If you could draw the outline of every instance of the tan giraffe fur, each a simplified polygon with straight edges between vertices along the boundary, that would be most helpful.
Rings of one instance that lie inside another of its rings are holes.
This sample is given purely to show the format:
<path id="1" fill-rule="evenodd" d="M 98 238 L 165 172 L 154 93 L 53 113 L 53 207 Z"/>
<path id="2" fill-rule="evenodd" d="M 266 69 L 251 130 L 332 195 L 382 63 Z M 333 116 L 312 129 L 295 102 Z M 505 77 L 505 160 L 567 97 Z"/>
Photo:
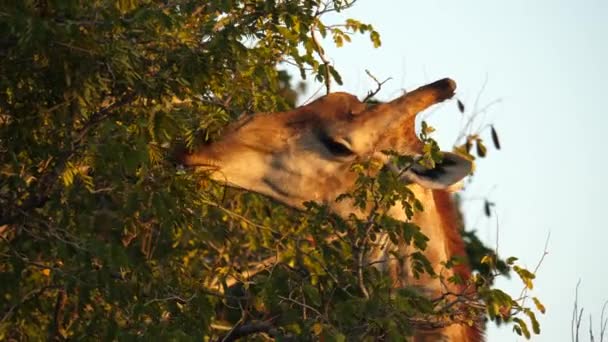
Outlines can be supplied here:
<path id="1" fill-rule="evenodd" d="M 212 178 L 232 186 L 260 193 L 296 208 L 302 208 L 302 202 L 313 201 L 327 205 L 337 214 L 345 216 L 354 211 L 348 201 L 335 202 L 335 198 L 353 187 L 357 175 L 349 169 L 355 161 L 371 158 L 386 164 L 389 158 L 380 151 L 393 150 L 405 155 L 417 156 L 421 154 L 423 145 L 415 135 L 415 115 L 434 104 L 453 97 L 456 85 L 451 79 L 443 79 L 415 90 L 387 103 L 368 107 L 354 96 L 346 93 L 332 93 L 304 106 L 283 113 L 263 113 L 246 116 L 231 125 L 220 139 L 191 153 L 179 154 L 178 159 L 184 165 L 206 170 L 215 169 Z M 404 174 L 410 188 L 424 206 L 424 211 L 416 213 L 412 221 L 421 227 L 423 233 L 430 238 L 425 254 L 436 271 L 440 273 L 440 263 L 456 255 L 465 256 L 464 244 L 459 234 L 457 212 L 448 193 L 470 172 L 471 163 L 455 155 L 445 153 L 446 161 L 439 172 L 412 169 Z M 446 291 L 458 292 L 457 285 L 441 283 L 438 277 L 425 276 L 415 279 L 407 266 L 388 256 L 390 251 L 397 251 L 403 255 L 407 253 L 407 246 L 394 246 L 386 236 L 380 236 L 377 245 L 369 252 L 369 259 L 390 275 L 396 287 L 408 285 L 419 287 L 434 299 Z M 417 332 L 413 341 L 479 341 L 483 338 L 479 328 L 458 324 L 439 329 Z M 453 269 L 442 271 L 445 278 L 458 273 L 466 278 L 470 273 L 468 266 L 460 266 Z M 388 211 L 390 216 L 403 221 L 407 220 L 403 210 L 397 206 Z"/>

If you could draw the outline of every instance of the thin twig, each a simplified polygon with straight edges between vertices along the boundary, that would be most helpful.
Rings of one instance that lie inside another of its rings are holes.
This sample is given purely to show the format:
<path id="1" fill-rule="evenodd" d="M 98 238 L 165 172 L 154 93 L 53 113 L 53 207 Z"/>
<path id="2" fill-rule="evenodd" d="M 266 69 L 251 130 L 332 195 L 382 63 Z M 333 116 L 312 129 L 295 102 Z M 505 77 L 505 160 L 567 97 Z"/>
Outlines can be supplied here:
<path id="1" fill-rule="evenodd" d="M 544 247 L 544 250 L 542 255 L 535 268 L 534 269 L 534 274 L 536 275 L 540 267 L 544 260 L 544 259 L 548 253 L 548 246 L 551 234 L 551 232 L 549 232 L 546 239 Z"/>
<path id="2" fill-rule="evenodd" d="M 228 332 L 225 336 L 219 339 L 219 341 L 223 342 L 230 341 L 234 340 L 236 338 L 233 338 L 234 334 L 237 330 L 245 321 L 247 317 L 247 312 L 244 310 L 241 309 L 243 309 L 241 304 L 239 301 L 239 306 L 241 310 L 241 318 L 239 320 Z"/>
<path id="3" fill-rule="evenodd" d="M 274 233 L 278 233 L 277 231 L 269 227 L 262 225 L 259 224 L 252 221 L 246 217 L 226 208 L 215 202 L 204 199 L 203 200 L 202 198 L 201 203 L 211 206 L 215 207 L 215 208 L 219 209 L 225 213 L 238 219 L 254 227 Z"/>
<path id="4" fill-rule="evenodd" d="M 168 297 L 164 298 L 155 298 L 150 300 L 143 304 L 145 305 L 143 306 L 147 306 L 153 303 L 160 302 L 175 301 L 180 304 L 185 304 L 191 302 L 195 297 L 196 299 L 196 294 L 193 294 L 193 295 L 186 299 L 181 297 L 177 295 L 172 295 Z M 206 289 L 205 293 L 213 295 L 217 295 L 217 294 L 207 290 Z"/>
<path id="5" fill-rule="evenodd" d="M 377 88 L 376 89 L 372 91 L 370 90 L 367 95 L 362 101 L 364 103 L 368 101 L 373 98 L 376 94 L 378 94 L 382 87 L 385 83 L 392 79 L 392 77 L 388 77 L 388 78 L 381 82 L 374 76 L 372 75 L 370 71 L 366 69 L 365 71 L 370 78 L 377 84 Z"/>
<path id="6" fill-rule="evenodd" d="M 317 12 L 320 15 L 341 10 L 339 11 L 350 8 L 358 1 L 356 0 L 349 1 L 351 2 L 346 1 L 343 3 L 338 7 L 335 6 L 335 1 L 327 1 L 323 3 L 324 7 L 323 9 Z"/>
<path id="7" fill-rule="evenodd" d="M 367 243 L 365 242 L 367 239 L 368 234 L 366 234 L 366 238 L 364 240 L 359 249 L 357 271 L 359 287 L 361 291 L 366 299 L 369 299 L 370 297 L 369 293 L 365 285 L 363 273 L 364 267 L 363 268 L 366 251 Z"/>
<path id="8" fill-rule="evenodd" d="M 295 304 L 305 308 L 313 312 L 319 316 L 321 318 L 327 322 L 327 318 L 320 312 L 315 308 L 311 306 L 288 297 L 286 297 L 279 295 L 278 298 L 284 300 L 284 301 L 288 301 Z"/>
<path id="9" fill-rule="evenodd" d="M 589 328 L 590 342 L 595 342 L 594 336 L 593 333 L 592 320 L 592 316 L 593 315 L 589 314 Z"/>
<path id="10" fill-rule="evenodd" d="M 90 56 L 94 56 L 95 54 L 96 53 L 92 51 L 87 49 L 71 45 L 71 44 L 55 41 L 54 43 L 60 46 L 67 48 L 71 50 L 77 51 L 88 54 Z"/>
<path id="11" fill-rule="evenodd" d="M 5 323 L 16 311 L 19 307 L 25 303 L 38 297 L 45 293 L 46 291 L 61 288 L 61 286 L 57 285 L 49 285 L 51 286 L 46 286 L 39 289 L 33 290 L 29 292 L 24 296 L 22 298 L 19 302 L 13 305 L 9 308 L 4 311 L 3 309 L 4 313 L 1 320 L 0 318 L 0 323 Z"/>
<path id="12" fill-rule="evenodd" d="M 495 253 L 493 262 L 495 265 L 498 259 L 499 251 L 499 244 L 500 230 L 500 226 L 499 222 L 498 213 L 495 212 L 496 222 L 496 232 L 495 245 Z"/>
<path id="13" fill-rule="evenodd" d="M 581 308 L 580 311 L 580 313 L 577 319 L 576 326 L 576 333 L 577 331 L 576 338 L 576 342 L 579 342 L 579 338 L 578 333 L 580 331 L 580 327 L 584 310 L 584 308 Z"/>
<path id="14" fill-rule="evenodd" d="M 64 328 L 63 330 L 64 311 L 67 300 L 66 289 L 60 289 L 57 293 L 56 303 L 54 308 L 53 321 L 51 330 L 49 334 L 49 340 L 54 340 L 59 338 L 59 336 L 65 338 Z"/>
<path id="15" fill-rule="evenodd" d="M 454 146 L 458 145 L 461 140 L 466 136 L 471 134 L 470 130 L 477 117 L 482 114 L 488 111 L 490 107 L 501 102 L 503 99 L 495 99 L 479 110 L 475 110 L 470 116 L 461 130 L 455 141 Z"/>
<path id="16" fill-rule="evenodd" d="M 329 94 L 331 91 L 331 81 L 330 72 L 329 67 L 330 69 L 330 63 L 321 45 L 318 40 L 316 29 L 316 22 L 311 25 L 311 39 L 313 43 L 314 49 L 319 57 L 323 63 L 325 67 L 325 74 L 324 76 L 325 80 L 326 94 Z"/>
<path id="17" fill-rule="evenodd" d="M 546 239 L 544 247 L 543 252 L 537 264 L 534 269 L 533 273 L 536 277 L 536 275 L 545 258 L 548 253 L 548 246 L 551 234 L 550 232 L 549 232 Z M 526 298 L 526 294 L 528 290 L 527 285 L 526 287 L 525 285 L 520 294 L 520 298 L 522 298 L 522 301 L 521 306 L 523 307 L 525 303 Z M 578 284 L 577 287 L 578 289 Z"/>
<path id="18" fill-rule="evenodd" d="M 574 342 L 578 342 L 579 340 L 579 336 L 580 318 L 577 319 L 578 312 L 578 291 L 580 284 L 581 280 L 579 279 L 576 286 L 575 291 L 575 298 L 571 321 L 571 341 Z M 580 315 L 582 316 L 583 309 L 580 310 Z"/>
<path id="19" fill-rule="evenodd" d="M 120 99 L 109 105 L 92 114 L 87 122 L 77 133 L 76 138 L 72 143 L 73 147 L 71 148 L 75 149 L 74 145 L 80 143 L 84 137 L 95 125 L 104 120 L 108 117 L 109 113 L 116 109 L 128 104 L 132 103 L 136 98 L 136 94 L 133 92 L 128 92 L 120 98 Z"/>
<path id="20" fill-rule="evenodd" d="M 228 288 L 233 286 L 237 283 L 247 281 L 263 271 L 275 266 L 280 262 L 281 255 L 277 252 L 277 254 L 273 256 L 264 259 L 258 262 L 252 263 L 249 268 L 241 272 L 242 277 L 232 277 L 225 280 L 224 283 Z M 220 287 L 222 283 L 219 278 L 216 278 L 211 281 L 211 287 L 216 287 L 215 291 L 219 294 L 223 294 L 224 289 Z M 338 239 L 340 237 L 335 235 L 325 240 L 326 243 L 330 243 Z"/>
<path id="21" fill-rule="evenodd" d="M 324 86 L 321 86 L 301 104 L 303 105 L 308 104 L 312 99 L 316 97 L 316 95 L 320 92 L 323 87 Z"/>
<path id="22" fill-rule="evenodd" d="M 605 311 L 607 307 L 608 303 L 608 301 L 605 301 L 602 307 L 600 321 L 600 342 L 603 342 L 604 336 L 608 322 L 608 318 L 605 319 Z"/>

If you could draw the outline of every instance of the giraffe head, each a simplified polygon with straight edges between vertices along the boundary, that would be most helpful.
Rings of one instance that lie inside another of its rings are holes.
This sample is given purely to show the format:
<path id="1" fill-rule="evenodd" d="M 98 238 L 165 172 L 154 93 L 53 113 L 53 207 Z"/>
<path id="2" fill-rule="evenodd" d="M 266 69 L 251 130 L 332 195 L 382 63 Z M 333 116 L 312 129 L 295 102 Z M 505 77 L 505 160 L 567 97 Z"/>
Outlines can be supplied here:
<path id="1" fill-rule="evenodd" d="M 301 207 L 304 201 L 315 201 L 333 206 L 336 196 L 347 191 L 354 183 L 356 175 L 351 169 L 352 163 L 371 158 L 385 164 L 389 159 L 382 151 L 390 150 L 415 157 L 422 153 L 423 144 L 417 137 L 415 131 L 416 114 L 434 104 L 452 97 L 456 87 L 455 82 L 449 79 L 443 79 L 410 92 L 390 102 L 368 107 L 354 96 L 346 93 L 333 93 L 320 98 L 310 104 L 282 113 L 262 113 L 245 116 L 230 126 L 221 138 L 190 153 L 182 153 L 177 160 L 186 166 L 213 171 L 212 178 L 235 186 L 266 195 L 294 207 Z M 446 152 L 443 164 L 431 170 L 416 165 L 404 174 L 407 179 L 428 188 L 439 189 L 448 188 L 462 179 L 470 172 L 471 164 L 468 160 Z"/>

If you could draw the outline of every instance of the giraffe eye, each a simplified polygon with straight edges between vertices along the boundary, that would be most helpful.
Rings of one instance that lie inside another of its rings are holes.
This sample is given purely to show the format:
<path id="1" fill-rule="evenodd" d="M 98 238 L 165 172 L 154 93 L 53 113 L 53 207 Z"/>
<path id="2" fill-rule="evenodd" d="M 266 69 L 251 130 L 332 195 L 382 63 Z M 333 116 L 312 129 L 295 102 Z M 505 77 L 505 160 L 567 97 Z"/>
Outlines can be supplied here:
<path id="1" fill-rule="evenodd" d="M 321 137 L 321 141 L 328 151 L 335 156 L 342 157 L 346 157 L 354 155 L 354 152 L 344 143 L 338 141 L 332 138 L 327 136 Z"/>

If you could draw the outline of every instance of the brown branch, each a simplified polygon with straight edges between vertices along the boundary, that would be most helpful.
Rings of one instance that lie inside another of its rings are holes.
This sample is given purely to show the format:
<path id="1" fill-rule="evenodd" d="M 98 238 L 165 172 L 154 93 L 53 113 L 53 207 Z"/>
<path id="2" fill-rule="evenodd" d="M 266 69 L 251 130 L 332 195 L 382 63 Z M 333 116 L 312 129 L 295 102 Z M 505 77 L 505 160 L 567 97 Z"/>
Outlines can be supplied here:
<path id="1" fill-rule="evenodd" d="M 128 92 L 115 102 L 107 106 L 92 114 L 89 118 L 88 122 L 79 130 L 73 143 L 72 149 L 75 149 L 74 143 L 77 144 L 81 142 L 84 137 L 94 126 L 107 118 L 112 111 L 123 106 L 132 103 L 136 98 L 136 94 L 133 92 Z"/>
<path id="2" fill-rule="evenodd" d="M 468 325 L 472 318 L 476 318 L 478 317 L 473 317 L 464 310 L 460 310 L 458 311 L 452 312 L 448 315 L 443 315 L 439 316 L 433 315 L 429 316 L 429 315 L 418 317 L 411 317 L 406 319 L 411 327 L 415 330 L 422 331 L 426 331 L 444 328 L 456 324 L 461 324 Z"/>
<path id="3" fill-rule="evenodd" d="M 392 79 L 391 77 L 388 78 L 381 82 L 374 76 L 372 75 L 370 71 L 366 69 L 365 71 L 368 76 L 377 84 L 377 88 L 376 89 L 372 91 L 370 90 L 367 95 L 362 101 L 364 103 L 368 101 L 373 98 L 376 94 L 378 94 L 382 87 L 385 83 Z"/>
<path id="4" fill-rule="evenodd" d="M 303 303 L 291 298 L 282 296 L 278 296 L 279 299 L 293 303 L 309 310 L 315 313 L 321 318 L 322 318 L 326 321 L 328 321 L 327 317 L 313 307 L 304 303 Z"/>
<path id="5" fill-rule="evenodd" d="M 374 227 L 373 223 L 369 223 L 369 225 L 362 243 L 360 244 L 358 254 L 357 267 L 357 271 L 358 285 L 362 293 L 366 299 L 370 299 L 370 295 L 365 284 L 363 270 L 364 272 L 364 262 L 366 258 L 368 237 L 372 228 Z"/>
<path id="6" fill-rule="evenodd" d="M 313 23 L 310 30 L 311 34 L 311 39 L 313 43 L 314 49 L 323 63 L 325 67 L 325 82 L 326 92 L 328 95 L 331 91 L 331 78 L 329 69 L 330 63 L 326 56 L 322 47 L 318 40 L 316 33 L 316 23 Z"/>
<path id="7" fill-rule="evenodd" d="M 188 298 L 184 298 L 180 296 L 176 295 L 172 295 L 168 297 L 164 298 L 155 298 L 150 300 L 145 303 L 144 302 L 144 306 L 147 306 L 153 303 L 160 302 L 165 302 L 174 301 L 178 303 L 183 305 L 184 304 L 190 303 L 192 300 L 196 298 L 196 294 L 194 294 Z M 216 294 L 207 290 L 205 293 L 214 295 Z"/>
<path id="8" fill-rule="evenodd" d="M 3 315 L 1 320 L 0 318 L 0 323 L 4 323 L 10 319 L 13 314 L 17 311 L 19 307 L 29 301 L 37 298 L 46 292 L 46 291 L 61 288 L 61 286 L 57 285 L 50 285 L 29 292 L 17 303 L 5 310 L 3 310 L 4 314 Z"/>
<path id="9" fill-rule="evenodd" d="M 274 233 L 279 233 L 270 227 L 265 226 L 254 222 L 246 217 L 224 207 L 216 202 L 205 199 L 202 199 L 201 202 L 207 205 L 212 206 L 222 211 L 226 214 L 234 217 L 254 227 Z"/>
<path id="10" fill-rule="evenodd" d="M 276 334 L 272 333 L 275 328 L 271 321 L 250 321 L 252 322 L 243 323 L 239 324 L 230 330 L 226 335 L 222 336 L 215 341 L 220 342 L 230 342 L 253 334 L 260 333 L 264 333 L 268 334 L 273 337 Z"/>
<path id="11" fill-rule="evenodd" d="M 67 300 L 66 292 L 65 289 L 60 289 L 57 293 L 56 303 L 55 304 L 52 325 L 49 334 L 49 340 L 56 340 L 60 339 L 65 338 L 65 334 L 63 326 L 64 314 L 64 310 Z"/>
<path id="12" fill-rule="evenodd" d="M 323 9 L 319 9 L 317 13 L 318 15 L 322 15 L 328 13 L 335 12 L 351 8 L 357 1 L 358 0 L 353 0 L 349 2 L 345 2 L 342 6 L 336 7 L 334 2 L 332 1 L 327 1 L 323 3 L 324 7 Z"/>
<path id="13" fill-rule="evenodd" d="M 466 299 L 458 299 L 433 314 L 422 315 L 418 316 L 404 318 L 414 330 L 423 331 L 427 331 L 444 328 L 456 324 L 470 324 L 470 320 L 477 321 L 480 316 L 477 312 L 471 312 L 468 308 L 474 308 L 481 311 L 483 309 L 477 301 Z M 253 321 L 246 323 L 238 323 L 226 334 L 215 341 L 233 341 L 239 338 L 258 333 L 266 333 L 274 338 L 273 330 L 278 328 L 272 324 L 276 317 L 271 320 L 265 321 Z M 305 308 L 314 312 L 323 320 L 328 319 L 316 309 L 308 305 L 288 297 L 279 296 L 279 298 Z M 456 305 L 460 307 L 452 309 Z"/>
<path id="14" fill-rule="evenodd" d="M 252 278 L 256 275 L 262 272 L 278 262 L 280 256 L 272 256 L 258 262 L 253 263 L 251 267 L 240 273 L 244 276 L 240 277 L 232 277 L 227 279 L 222 282 L 220 278 L 216 278 L 211 281 L 210 288 L 214 288 L 212 290 L 219 294 L 224 294 L 224 288 L 220 285 L 225 284 L 229 288 L 235 285 L 240 282 L 244 282 Z"/>
<path id="15" fill-rule="evenodd" d="M 76 46 L 66 43 L 56 41 L 54 43 L 60 46 L 67 48 L 67 49 L 76 51 L 84 53 L 90 56 L 94 56 L 95 54 L 95 52 L 87 49 Z"/>
<path id="16" fill-rule="evenodd" d="M 232 277 L 223 281 L 223 283 L 229 288 L 235 285 L 240 282 L 245 282 L 252 278 L 258 274 L 274 266 L 281 261 L 281 256 L 282 255 L 279 254 L 266 258 L 258 262 L 252 263 L 250 267 L 244 271 L 240 272 L 242 276 L 240 277 Z M 211 281 L 210 287 L 213 288 L 214 293 L 220 294 L 224 294 L 224 290 L 221 286 L 222 283 L 219 278 L 216 278 Z M 330 243 L 341 237 L 339 236 L 333 236 L 325 240 L 326 243 Z"/>

